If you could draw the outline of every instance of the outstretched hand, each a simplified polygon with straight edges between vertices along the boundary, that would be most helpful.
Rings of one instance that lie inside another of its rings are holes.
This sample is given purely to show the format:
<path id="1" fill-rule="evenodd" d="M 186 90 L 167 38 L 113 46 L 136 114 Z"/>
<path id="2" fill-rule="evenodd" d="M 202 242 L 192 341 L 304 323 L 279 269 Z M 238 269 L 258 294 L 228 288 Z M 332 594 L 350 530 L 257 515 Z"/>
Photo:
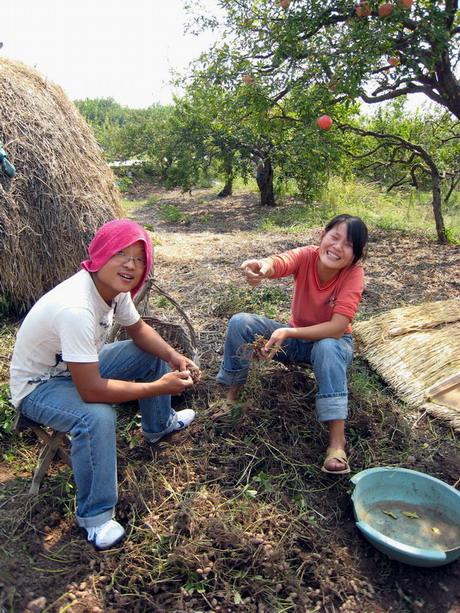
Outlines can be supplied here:
<path id="1" fill-rule="evenodd" d="M 270 269 L 270 263 L 266 260 L 259 260 L 253 259 L 251 260 L 246 260 L 241 264 L 240 269 L 243 270 L 247 283 L 252 286 L 256 286 L 260 284 L 262 279 L 266 276 Z"/>

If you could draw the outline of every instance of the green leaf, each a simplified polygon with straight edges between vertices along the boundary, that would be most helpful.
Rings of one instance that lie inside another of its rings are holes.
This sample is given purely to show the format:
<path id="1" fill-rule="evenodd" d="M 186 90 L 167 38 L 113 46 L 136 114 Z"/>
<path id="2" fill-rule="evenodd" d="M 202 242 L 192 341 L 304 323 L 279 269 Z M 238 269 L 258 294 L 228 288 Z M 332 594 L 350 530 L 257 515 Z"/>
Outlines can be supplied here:
<path id="1" fill-rule="evenodd" d="M 393 518 L 394 519 L 398 519 L 398 517 L 394 512 L 386 510 L 382 510 L 383 513 Z"/>
<path id="2" fill-rule="evenodd" d="M 402 514 L 406 517 L 407 517 L 411 519 L 421 519 L 421 518 L 417 513 L 409 512 L 403 512 Z"/>

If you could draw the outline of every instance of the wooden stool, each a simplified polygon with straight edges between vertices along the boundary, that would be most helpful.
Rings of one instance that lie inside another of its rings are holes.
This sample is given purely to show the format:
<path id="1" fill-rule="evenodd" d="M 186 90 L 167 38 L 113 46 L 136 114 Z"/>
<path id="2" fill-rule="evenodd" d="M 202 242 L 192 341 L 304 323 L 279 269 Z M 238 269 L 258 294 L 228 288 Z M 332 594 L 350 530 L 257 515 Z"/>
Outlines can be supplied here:
<path id="1" fill-rule="evenodd" d="M 44 426 L 28 418 L 18 411 L 14 419 L 12 431 L 16 433 L 30 428 L 43 443 L 43 446 L 39 455 L 38 462 L 32 481 L 29 493 L 34 496 L 38 493 L 41 483 L 54 457 L 58 454 L 62 460 L 71 467 L 71 459 L 69 454 L 64 447 L 64 444 L 70 443 L 70 439 L 66 433 L 50 429 L 49 433 Z"/>

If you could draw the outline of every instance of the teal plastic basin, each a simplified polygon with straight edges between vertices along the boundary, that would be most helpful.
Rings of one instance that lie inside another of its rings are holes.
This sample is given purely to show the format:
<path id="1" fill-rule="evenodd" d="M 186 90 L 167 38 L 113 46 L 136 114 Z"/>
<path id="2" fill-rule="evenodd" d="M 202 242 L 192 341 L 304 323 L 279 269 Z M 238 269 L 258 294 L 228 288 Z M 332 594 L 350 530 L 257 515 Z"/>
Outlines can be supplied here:
<path id="1" fill-rule="evenodd" d="M 368 541 L 380 551 L 391 558 L 410 565 L 428 567 L 445 565 L 460 557 L 460 492 L 451 486 L 438 479 L 416 471 L 400 468 L 373 468 L 362 471 L 351 478 L 351 483 L 355 486 L 352 496 L 353 507 L 357 527 Z"/>

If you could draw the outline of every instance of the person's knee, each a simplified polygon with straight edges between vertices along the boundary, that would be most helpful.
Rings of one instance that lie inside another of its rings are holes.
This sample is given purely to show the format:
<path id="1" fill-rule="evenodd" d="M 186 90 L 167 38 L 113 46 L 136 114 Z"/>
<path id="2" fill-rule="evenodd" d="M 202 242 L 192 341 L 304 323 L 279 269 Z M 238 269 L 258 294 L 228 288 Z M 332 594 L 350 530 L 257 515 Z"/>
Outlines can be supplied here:
<path id="1" fill-rule="evenodd" d="M 333 338 L 325 338 L 319 340 L 315 342 L 312 351 L 312 360 L 322 359 L 324 357 L 330 357 L 335 354 L 340 354 L 340 344 L 338 340 Z"/>
<path id="2" fill-rule="evenodd" d="M 252 334 L 257 327 L 257 317 L 252 314 L 241 312 L 243 313 L 238 313 L 232 316 L 229 322 L 228 330 L 230 334 L 234 334 L 241 335 L 245 337 Z"/>
<path id="3" fill-rule="evenodd" d="M 102 403 L 95 403 L 90 405 L 90 410 L 83 415 L 80 421 L 80 426 L 83 430 L 105 432 L 108 433 L 114 431 L 116 426 L 116 411 L 111 405 Z"/>
<path id="4" fill-rule="evenodd" d="M 105 427 L 115 427 L 116 423 L 116 412 L 114 408 L 110 405 L 106 404 L 99 404 L 96 411 L 97 415 L 97 421 L 98 425 Z"/>
<path id="5" fill-rule="evenodd" d="M 233 329 L 241 329 L 246 326 L 247 326 L 252 316 L 250 314 L 242 312 L 235 314 L 230 318 L 228 326 Z"/>

